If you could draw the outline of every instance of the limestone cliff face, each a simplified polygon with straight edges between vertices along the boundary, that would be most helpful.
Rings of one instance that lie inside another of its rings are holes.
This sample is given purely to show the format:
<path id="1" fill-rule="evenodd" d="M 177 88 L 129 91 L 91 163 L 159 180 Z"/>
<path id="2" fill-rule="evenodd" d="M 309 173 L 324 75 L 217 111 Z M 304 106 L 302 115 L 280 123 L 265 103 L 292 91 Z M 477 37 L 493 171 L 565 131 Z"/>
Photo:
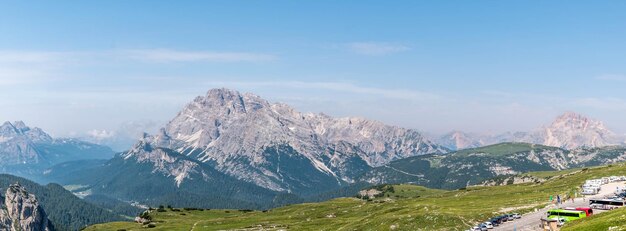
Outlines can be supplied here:
<path id="1" fill-rule="evenodd" d="M 43 209 L 40 205 L 35 195 L 28 193 L 25 188 L 18 184 L 14 184 L 9 186 L 4 196 L 4 202 L 0 211 L 0 230 L 15 231 L 50 231 L 54 230 Z"/>
<path id="2" fill-rule="evenodd" d="M 567 112 L 555 119 L 550 125 L 541 127 L 530 132 L 509 132 L 496 135 L 467 133 L 456 131 L 445 135 L 437 139 L 437 143 L 447 148 L 454 150 L 481 147 L 494 144 L 508 142 L 518 142 L 538 144 L 572 150 L 584 148 L 600 148 L 610 146 L 626 144 L 626 137 L 612 131 L 601 121 L 586 117 L 582 115 L 571 112 Z"/>
<path id="3" fill-rule="evenodd" d="M 387 125 L 380 122 L 361 118 L 335 118 L 322 114 L 302 113 L 287 105 L 278 103 L 271 103 L 255 95 L 227 89 L 212 89 L 204 96 L 198 97 L 189 104 L 154 137 L 153 146 L 171 149 L 215 167 L 219 171 L 235 177 L 275 191 L 297 191 L 298 185 L 311 185 L 352 183 L 365 169 L 386 164 L 393 160 L 430 153 L 446 153 L 447 149 L 442 148 L 427 139 L 416 130 Z"/>

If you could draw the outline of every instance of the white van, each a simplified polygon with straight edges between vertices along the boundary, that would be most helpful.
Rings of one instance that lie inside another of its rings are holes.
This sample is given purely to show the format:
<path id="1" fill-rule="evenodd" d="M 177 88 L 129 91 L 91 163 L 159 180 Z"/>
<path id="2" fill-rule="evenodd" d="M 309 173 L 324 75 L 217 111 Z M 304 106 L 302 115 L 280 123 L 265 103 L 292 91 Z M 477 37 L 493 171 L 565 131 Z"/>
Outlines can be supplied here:
<path id="1" fill-rule="evenodd" d="M 583 191 L 581 193 L 584 195 L 595 195 L 597 194 L 597 190 L 596 190 L 589 188 L 585 188 L 587 189 L 583 189 Z"/>

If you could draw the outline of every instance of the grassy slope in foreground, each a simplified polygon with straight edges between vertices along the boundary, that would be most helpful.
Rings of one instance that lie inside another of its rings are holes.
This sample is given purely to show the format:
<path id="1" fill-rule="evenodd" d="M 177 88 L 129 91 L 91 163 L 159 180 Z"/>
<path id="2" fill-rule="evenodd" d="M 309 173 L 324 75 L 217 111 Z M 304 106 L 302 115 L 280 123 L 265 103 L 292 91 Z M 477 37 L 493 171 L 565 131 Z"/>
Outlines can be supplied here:
<path id="1" fill-rule="evenodd" d="M 463 190 L 415 193 L 409 193 L 396 189 L 396 194 L 390 195 L 391 201 L 380 200 L 368 202 L 350 198 L 344 198 L 318 203 L 302 204 L 283 207 L 266 212 L 247 212 L 218 210 L 185 212 L 170 212 L 156 213 L 152 216 L 157 223 L 153 230 L 189 230 L 193 227 L 197 230 L 222 230 L 252 228 L 270 228 L 296 230 L 389 230 L 393 228 L 397 230 L 465 230 L 471 225 L 505 211 L 526 212 L 546 205 L 549 195 L 564 194 L 574 189 L 588 179 L 605 176 L 626 174 L 626 164 L 615 165 L 578 170 L 574 172 L 568 171 L 561 174 L 546 174 L 552 176 L 547 182 L 489 187 L 473 187 Z M 95 225 L 86 230 L 142 230 L 141 225 L 126 222 Z M 395 197 L 402 194 L 413 195 L 410 199 L 403 196 Z M 412 186 L 403 186 L 407 190 Z M 422 187 L 413 186 L 417 190 Z"/>
<path id="2" fill-rule="evenodd" d="M 562 231 L 582 231 L 605 230 L 610 230 L 615 231 L 626 230 L 626 208 L 622 208 L 612 211 L 603 213 L 569 223 L 563 227 Z"/>

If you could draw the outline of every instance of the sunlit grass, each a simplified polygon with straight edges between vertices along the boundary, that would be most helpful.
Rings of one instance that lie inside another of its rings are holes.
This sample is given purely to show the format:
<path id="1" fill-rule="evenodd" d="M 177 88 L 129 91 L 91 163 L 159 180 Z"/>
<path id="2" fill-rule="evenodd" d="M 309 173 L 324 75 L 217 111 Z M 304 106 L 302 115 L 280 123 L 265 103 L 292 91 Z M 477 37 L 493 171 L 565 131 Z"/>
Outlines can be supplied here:
<path id="1" fill-rule="evenodd" d="M 264 212 L 260 211 L 246 212 L 230 210 L 192 211 L 174 212 L 170 211 L 152 214 L 157 226 L 150 230 L 190 230 L 195 226 L 194 230 L 212 230 L 251 229 L 278 230 L 282 229 L 297 230 L 463 230 L 474 224 L 496 215 L 504 209 L 522 213 L 546 206 L 550 195 L 569 193 L 588 179 L 614 175 L 626 175 L 626 166 L 619 165 L 555 172 L 529 173 L 534 176 L 550 177 L 550 180 L 540 183 L 529 183 L 514 185 L 487 187 L 472 187 L 465 189 L 452 191 L 434 190 L 412 185 L 395 185 L 394 192 L 372 201 L 365 201 L 353 198 L 341 198 L 325 202 L 294 205 L 275 209 Z M 144 230 L 140 224 L 122 222 L 91 226 L 86 230 Z"/>

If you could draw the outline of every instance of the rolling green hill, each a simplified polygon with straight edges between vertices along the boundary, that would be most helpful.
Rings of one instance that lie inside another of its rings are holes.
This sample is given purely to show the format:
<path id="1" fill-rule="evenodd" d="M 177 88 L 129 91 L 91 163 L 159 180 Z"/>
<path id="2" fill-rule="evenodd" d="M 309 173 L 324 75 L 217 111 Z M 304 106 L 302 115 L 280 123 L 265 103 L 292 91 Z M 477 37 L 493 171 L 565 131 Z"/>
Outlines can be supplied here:
<path id="1" fill-rule="evenodd" d="M 477 184 L 494 177 L 505 175 L 513 175 L 533 171 L 543 171 L 558 170 L 566 168 L 565 163 L 569 163 L 568 150 L 538 145 L 522 143 L 503 143 L 479 148 L 463 150 L 443 155 L 423 155 L 394 161 L 387 165 L 375 168 L 363 176 L 360 180 L 376 184 L 389 183 L 393 184 L 402 183 L 410 183 L 422 185 L 432 188 L 455 189 Z"/>
<path id="2" fill-rule="evenodd" d="M 532 151 L 539 152 L 546 150 L 558 151 L 562 149 L 556 147 L 552 147 L 543 145 L 524 143 L 501 143 L 482 147 L 466 149 L 455 152 L 458 156 L 470 156 L 479 153 L 483 153 L 489 156 L 493 157 L 508 156 L 512 154 L 519 153 L 524 153 Z"/>
<path id="3" fill-rule="evenodd" d="M 625 163 L 599 167 L 578 169 L 580 170 L 536 174 L 535 176 L 545 175 L 549 177 L 546 181 L 502 186 L 483 186 L 451 191 L 429 190 L 415 186 L 394 186 L 394 192 L 388 196 L 369 201 L 352 198 L 342 198 L 319 203 L 298 204 L 265 211 L 210 210 L 200 211 L 173 211 L 168 209 L 164 212 L 153 211 L 150 215 L 155 223 L 154 230 L 220 230 L 252 228 L 274 230 L 282 229 L 293 230 L 459 230 L 465 230 L 471 225 L 498 214 L 503 210 L 522 213 L 546 206 L 549 195 L 564 194 L 577 187 L 586 180 L 591 178 L 614 175 L 624 175 L 626 171 Z M 91 226 L 86 230 L 143 230 L 142 225 L 128 222 L 119 222 Z"/>
<path id="4" fill-rule="evenodd" d="M 610 147 L 587 149 L 579 149 L 571 151 L 554 147 L 523 143 L 501 143 L 493 145 L 477 148 L 463 150 L 443 155 L 427 155 L 412 157 L 395 161 L 373 169 L 360 178 L 361 181 L 377 184 L 388 184 L 409 183 L 423 185 L 431 188 L 454 189 L 480 184 L 486 180 L 498 177 L 504 177 L 538 171 L 551 171 L 602 165 L 613 163 L 626 158 L 626 147 Z"/>

